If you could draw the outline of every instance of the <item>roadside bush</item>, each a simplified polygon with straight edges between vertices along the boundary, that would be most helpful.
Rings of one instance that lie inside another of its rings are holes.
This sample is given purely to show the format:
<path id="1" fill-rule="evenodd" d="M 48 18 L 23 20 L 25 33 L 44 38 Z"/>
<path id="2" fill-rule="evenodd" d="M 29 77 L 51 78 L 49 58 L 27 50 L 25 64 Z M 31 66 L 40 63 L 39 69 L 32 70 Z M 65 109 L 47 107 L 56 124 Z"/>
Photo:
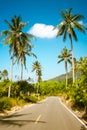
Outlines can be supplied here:
<path id="1" fill-rule="evenodd" d="M 0 111 L 6 110 L 10 110 L 12 107 L 17 105 L 16 100 L 12 98 L 11 98 L 4 97 L 0 99 Z"/>
<path id="2" fill-rule="evenodd" d="M 38 97 L 34 95 L 35 96 L 23 96 L 23 98 L 26 102 L 30 102 L 35 103 L 38 101 Z"/>
<path id="3" fill-rule="evenodd" d="M 7 96 L 8 94 L 8 87 L 10 83 L 10 81 L 8 80 L 3 80 L 5 81 L 1 81 L 0 84 L 0 97 Z"/>
<path id="4" fill-rule="evenodd" d="M 30 96 L 30 100 L 32 103 L 36 103 L 38 101 L 38 97 L 36 96 Z"/>
<path id="5" fill-rule="evenodd" d="M 84 85 L 82 79 L 78 79 L 74 84 L 69 84 L 68 86 L 67 93 L 67 97 L 73 102 L 73 106 L 76 107 L 82 108 L 86 105 L 85 104 L 87 101 L 86 87 L 85 84 Z"/>
<path id="6" fill-rule="evenodd" d="M 25 105 L 27 103 L 22 99 L 18 98 L 16 99 L 17 105 L 17 106 L 21 106 L 20 107 Z"/>
<path id="7" fill-rule="evenodd" d="M 20 87 L 17 82 L 13 82 L 11 86 L 11 97 L 16 98 L 20 96 Z"/>
<path id="8" fill-rule="evenodd" d="M 11 88 L 11 97 L 15 98 L 20 97 L 24 95 L 30 95 L 30 94 L 35 92 L 35 89 L 33 84 L 30 84 L 26 81 L 16 81 L 18 82 L 13 82 Z"/>
<path id="9" fill-rule="evenodd" d="M 22 92 L 24 94 L 28 93 L 27 92 L 31 93 L 35 91 L 34 89 L 34 85 L 32 84 L 30 84 L 26 81 L 18 81 L 17 83 L 19 87 L 20 92 Z"/>

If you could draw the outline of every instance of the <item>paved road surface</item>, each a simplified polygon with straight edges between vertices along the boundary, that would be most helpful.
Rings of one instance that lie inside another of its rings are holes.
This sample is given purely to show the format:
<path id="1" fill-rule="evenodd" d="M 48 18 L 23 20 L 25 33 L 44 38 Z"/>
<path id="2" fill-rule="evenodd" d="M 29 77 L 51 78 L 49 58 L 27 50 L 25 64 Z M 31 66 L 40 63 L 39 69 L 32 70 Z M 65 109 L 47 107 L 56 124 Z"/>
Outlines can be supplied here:
<path id="1" fill-rule="evenodd" d="M 6 118 L 0 119 L 0 130 L 86 130 L 81 122 L 76 119 L 64 106 L 57 97 L 50 97 L 45 100 L 39 103 L 33 105 L 29 107 L 27 107 L 15 113 L 5 117 Z"/>

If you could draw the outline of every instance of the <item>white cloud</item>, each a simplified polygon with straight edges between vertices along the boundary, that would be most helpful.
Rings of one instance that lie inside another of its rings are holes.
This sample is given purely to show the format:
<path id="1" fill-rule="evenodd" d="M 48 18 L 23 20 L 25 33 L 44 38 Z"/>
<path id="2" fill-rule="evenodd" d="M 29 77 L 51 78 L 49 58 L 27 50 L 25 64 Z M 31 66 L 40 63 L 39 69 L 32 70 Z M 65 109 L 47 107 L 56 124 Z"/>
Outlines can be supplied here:
<path id="1" fill-rule="evenodd" d="M 79 21 L 79 23 L 83 25 L 84 24 L 83 21 Z"/>
<path id="2" fill-rule="evenodd" d="M 82 22 L 84 21 L 79 21 L 79 23 L 85 26 L 87 26 L 87 23 Z"/>
<path id="3" fill-rule="evenodd" d="M 37 24 L 33 24 L 35 25 L 29 30 L 29 34 L 30 33 L 36 36 L 36 37 L 43 38 L 52 38 L 56 37 L 58 29 L 57 31 L 57 29 L 53 30 L 54 26 L 50 25 L 48 25 L 36 23 Z"/>

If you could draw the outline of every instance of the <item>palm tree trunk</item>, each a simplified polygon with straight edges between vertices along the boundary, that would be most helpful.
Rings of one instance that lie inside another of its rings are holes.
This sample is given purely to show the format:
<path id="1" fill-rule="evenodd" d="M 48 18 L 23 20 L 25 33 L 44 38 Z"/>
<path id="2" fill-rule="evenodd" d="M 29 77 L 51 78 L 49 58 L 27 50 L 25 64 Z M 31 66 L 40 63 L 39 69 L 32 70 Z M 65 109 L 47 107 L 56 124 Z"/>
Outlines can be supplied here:
<path id="1" fill-rule="evenodd" d="M 72 67 L 73 71 L 72 69 L 73 73 L 73 84 L 75 81 L 75 74 L 74 69 L 75 71 L 74 66 L 74 59 L 73 50 L 72 53 Z"/>
<path id="2" fill-rule="evenodd" d="M 73 46 L 71 34 L 70 36 L 69 34 L 71 47 L 72 55 L 72 71 L 73 83 L 75 82 L 75 74 L 74 69 L 75 71 L 74 59 Z"/>
<path id="3" fill-rule="evenodd" d="M 39 99 L 39 86 L 40 88 L 39 84 L 40 85 L 38 81 L 37 84 L 37 93 L 36 91 L 37 95 L 38 101 Z"/>
<path id="4" fill-rule="evenodd" d="M 67 90 L 68 81 L 67 70 L 67 62 L 65 60 L 65 65 L 66 77 L 66 88 Z"/>
<path id="5" fill-rule="evenodd" d="M 85 114 L 87 117 L 87 105 L 85 105 Z"/>
<path id="6" fill-rule="evenodd" d="M 23 80 L 23 64 L 21 62 L 21 71 L 20 76 L 20 80 Z"/>
<path id="7" fill-rule="evenodd" d="M 12 76 L 13 72 L 13 59 L 11 60 L 10 71 L 10 84 L 8 90 L 8 97 L 10 97 L 11 88 L 11 84 L 13 75 Z"/>

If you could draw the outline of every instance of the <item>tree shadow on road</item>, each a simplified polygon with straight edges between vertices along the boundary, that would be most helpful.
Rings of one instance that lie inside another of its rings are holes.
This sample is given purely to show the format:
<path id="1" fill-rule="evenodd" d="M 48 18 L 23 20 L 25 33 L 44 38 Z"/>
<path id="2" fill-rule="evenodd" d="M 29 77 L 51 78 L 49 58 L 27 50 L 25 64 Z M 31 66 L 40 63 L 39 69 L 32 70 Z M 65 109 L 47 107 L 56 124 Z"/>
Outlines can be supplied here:
<path id="1" fill-rule="evenodd" d="M 25 119 L 24 120 L 22 116 L 27 115 L 29 114 L 13 114 L 13 115 L 6 116 L 2 118 L 0 118 L 0 125 L 5 125 L 9 127 L 10 126 L 17 126 L 21 127 L 28 124 L 29 123 L 34 123 L 37 121 L 35 120 L 31 120 Z M 38 121 L 38 123 L 47 123 L 43 121 L 42 121 Z M 19 118 L 17 117 L 22 117 L 22 119 L 17 119 Z M 28 113 L 30 114 L 32 113 Z M 16 116 L 17 118 L 15 118 Z"/>
<path id="2" fill-rule="evenodd" d="M 3 117 L 0 118 L 0 120 L 2 119 L 11 118 L 18 117 L 21 116 L 19 117 L 26 115 L 32 114 L 33 113 L 21 114 L 14 113 L 14 114 L 7 115 Z"/>

